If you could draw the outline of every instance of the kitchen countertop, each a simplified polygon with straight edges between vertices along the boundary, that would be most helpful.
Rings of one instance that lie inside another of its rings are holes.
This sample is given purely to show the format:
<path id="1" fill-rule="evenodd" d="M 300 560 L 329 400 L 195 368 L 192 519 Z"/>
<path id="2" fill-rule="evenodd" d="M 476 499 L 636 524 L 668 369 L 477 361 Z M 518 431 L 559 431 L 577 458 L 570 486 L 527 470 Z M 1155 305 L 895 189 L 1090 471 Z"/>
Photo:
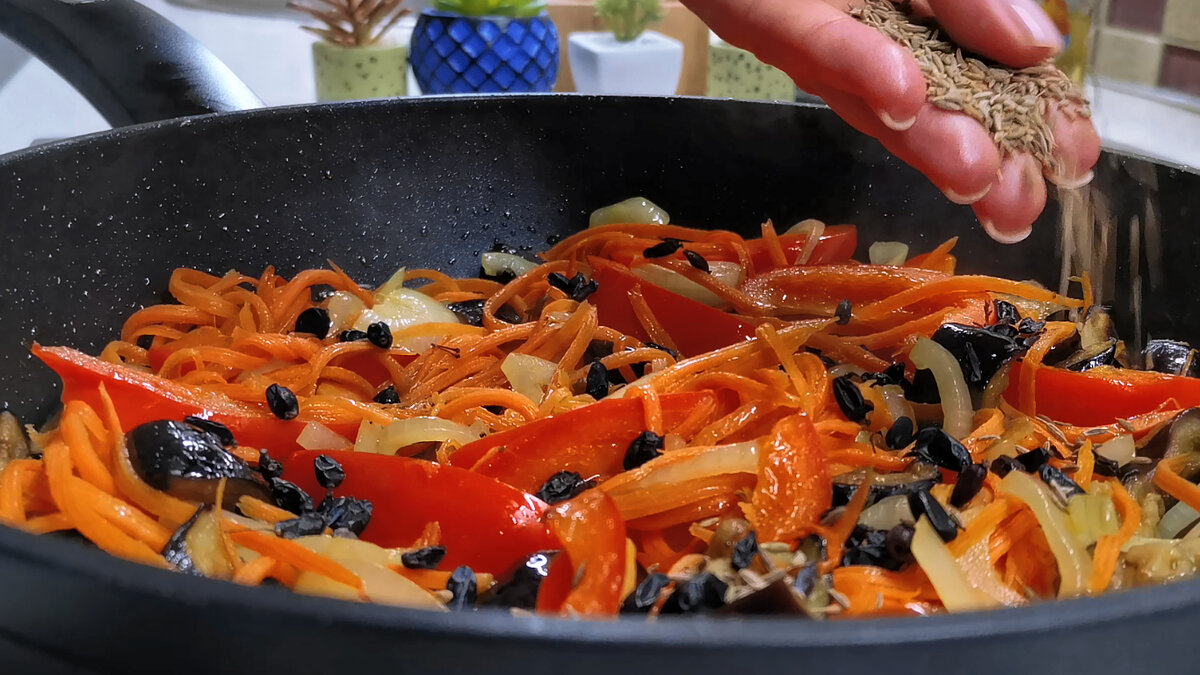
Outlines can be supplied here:
<path id="1" fill-rule="evenodd" d="M 303 18 L 288 11 L 270 9 L 278 0 L 142 0 L 144 4 L 185 28 L 205 44 L 271 106 L 312 102 L 316 96 L 310 57 L 311 36 L 298 28 Z M 104 130 L 108 127 L 100 115 L 50 69 L 0 37 L 0 153 L 20 149 L 40 140 L 56 139 Z M 1200 102 L 1186 99 L 1167 100 L 1152 90 L 1138 90 L 1106 82 L 1094 84 L 1092 92 L 1098 128 L 1107 147 L 1140 153 L 1165 161 L 1200 168 Z"/>

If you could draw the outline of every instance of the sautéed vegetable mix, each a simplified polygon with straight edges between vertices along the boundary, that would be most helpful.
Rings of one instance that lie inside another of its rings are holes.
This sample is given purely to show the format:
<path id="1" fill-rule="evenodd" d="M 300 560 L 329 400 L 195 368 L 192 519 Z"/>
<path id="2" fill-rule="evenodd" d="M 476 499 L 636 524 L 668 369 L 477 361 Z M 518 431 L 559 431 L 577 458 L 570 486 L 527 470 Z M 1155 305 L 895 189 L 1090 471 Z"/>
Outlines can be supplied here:
<path id="1" fill-rule="evenodd" d="M 6 525 L 39 534 L 73 530 L 109 554 L 182 573 L 339 598 L 445 611 L 488 607 L 579 617 L 681 614 L 791 614 L 815 619 L 956 612 L 1091 595 L 1190 576 L 1200 564 L 1200 382 L 1194 350 L 1182 342 L 1152 341 L 1143 354 L 1128 353 L 1084 278 L 1071 298 L 1029 282 L 955 274 L 954 240 L 914 256 L 902 243 L 874 242 L 866 262 L 855 261 L 856 229 L 807 221 L 781 234 L 768 221 L 760 238 L 674 226 L 660 209 L 636 199 L 594 213 L 591 226 L 532 259 L 502 249 L 484 254 L 480 278 L 455 279 L 432 269 L 402 269 L 379 288 L 365 289 L 334 265 L 284 277 L 271 268 L 222 275 L 178 268 L 168 285 L 176 303 L 141 308 L 97 357 L 62 346 L 34 345 L 34 354 L 63 379 L 62 414 L 46 427 L 22 429 L 10 413 L 0 418 L 0 517 Z"/>

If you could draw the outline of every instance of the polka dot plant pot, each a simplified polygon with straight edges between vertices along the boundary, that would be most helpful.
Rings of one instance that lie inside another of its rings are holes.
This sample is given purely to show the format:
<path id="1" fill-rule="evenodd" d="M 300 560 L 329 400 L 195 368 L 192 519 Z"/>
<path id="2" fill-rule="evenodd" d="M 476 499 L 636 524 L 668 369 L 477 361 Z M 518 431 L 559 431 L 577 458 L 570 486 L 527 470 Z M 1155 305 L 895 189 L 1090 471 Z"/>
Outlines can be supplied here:
<path id="1" fill-rule="evenodd" d="M 550 92 L 556 82 L 559 63 L 559 42 L 556 27 L 547 14 L 524 18 L 492 17 L 469 17 L 428 9 L 421 15 L 414 30 L 410 50 L 413 71 L 422 92 L 428 94 L 524 92 Z"/>
<path id="2" fill-rule="evenodd" d="M 345 47 L 319 40 L 313 46 L 314 73 L 318 101 L 336 101 L 405 96 L 407 91 L 408 49 L 406 45 L 378 45 L 362 47 Z"/>

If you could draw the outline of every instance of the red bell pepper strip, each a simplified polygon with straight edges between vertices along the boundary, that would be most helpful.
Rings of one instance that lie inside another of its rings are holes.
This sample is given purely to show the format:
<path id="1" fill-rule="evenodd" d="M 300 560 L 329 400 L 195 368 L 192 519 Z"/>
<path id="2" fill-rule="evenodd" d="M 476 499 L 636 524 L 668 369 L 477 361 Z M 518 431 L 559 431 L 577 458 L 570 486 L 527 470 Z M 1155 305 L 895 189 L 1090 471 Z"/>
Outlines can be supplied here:
<path id="1" fill-rule="evenodd" d="M 136 369 L 103 361 L 66 347 L 45 347 L 34 344 L 32 353 L 58 374 L 63 382 L 62 400 L 81 400 L 99 411 L 103 407 L 99 394 L 99 386 L 103 383 L 113 401 L 124 432 L 144 423 L 163 419 L 180 420 L 187 416 L 196 415 L 222 423 L 230 429 L 239 444 L 268 450 L 277 458 L 283 458 L 300 449 L 295 441 L 307 423 L 299 419 L 283 420 L 263 410 L 212 392 L 202 392 Z M 357 428 L 333 430 L 350 438 L 356 437 Z"/>
<path id="2" fill-rule="evenodd" d="M 1036 413 L 1057 421 L 1079 426 L 1093 427 L 1112 424 L 1116 418 L 1127 419 L 1159 409 L 1168 399 L 1175 399 L 1174 409 L 1200 406 L 1200 379 L 1143 371 L 1103 367 L 1081 372 L 1043 366 L 1036 369 L 1035 393 Z M 1019 405 L 1021 381 L 1030 370 L 1017 363 L 1012 368 L 1005 399 L 1015 406 Z"/>
<path id="3" fill-rule="evenodd" d="M 625 523 L 611 498 L 601 490 L 588 490 L 573 499 L 548 507 L 545 523 L 562 544 L 563 552 L 553 562 L 539 592 L 537 610 L 549 612 L 563 611 L 584 616 L 606 616 L 616 614 L 622 601 L 627 552 Z M 578 573 L 578 581 L 570 586 Z"/>
<path id="4" fill-rule="evenodd" d="M 856 227 L 852 225 L 836 225 L 826 227 L 806 264 L 810 266 L 847 262 L 852 258 L 857 247 L 857 238 Z M 757 274 L 779 268 L 774 262 L 765 243 L 761 238 L 746 241 Z M 789 265 L 793 264 L 802 252 L 808 240 L 808 234 L 785 234 L 778 237 Z M 729 261 L 736 262 L 736 258 L 729 256 Z M 722 256 L 714 259 L 726 259 Z"/>
<path id="5" fill-rule="evenodd" d="M 635 314 L 628 298 L 629 291 L 638 287 L 658 321 L 675 342 L 684 357 L 696 356 L 753 337 L 756 327 L 753 323 L 657 286 L 602 260 L 593 258 L 593 278 L 598 284 L 598 290 L 588 299 L 597 309 L 599 323 L 644 341 L 650 339 Z"/>
<path id="6" fill-rule="evenodd" d="M 832 487 L 827 456 L 820 437 L 810 418 L 804 412 L 784 418 L 776 424 L 769 436 L 760 443 L 758 461 L 758 480 L 752 499 L 754 516 L 752 520 L 761 541 L 791 541 L 812 532 L 818 525 L 822 516 L 832 506 Z"/>
<path id="7" fill-rule="evenodd" d="M 465 445 L 451 455 L 450 464 L 489 476 L 527 492 L 536 493 L 549 478 L 560 471 L 573 471 L 585 478 L 599 476 L 602 480 L 622 471 L 625 454 L 635 438 L 645 430 L 643 401 L 631 398 L 609 399 L 523 425 L 514 429 L 490 435 Z M 707 392 L 682 392 L 659 396 L 664 426 L 668 431 L 683 420 L 691 410 L 714 394 Z"/>
<path id="8" fill-rule="evenodd" d="M 346 478 L 332 494 L 370 500 L 373 506 L 372 518 L 362 534 L 363 539 L 385 547 L 410 547 L 430 522 L 438 522 L 446 557 L 439 566 L 445 570 L 466 564 L 478 572 L 507 575 L 529 555 L 537 551 L 561 549 L 559 542 L 550 532 L 543 518 L 546 505 L 535 497 L 485 476 L 458 468 L 410 458 L 349 451 L 300 451 L 284 461 L 284 477 L 307 491 L 319 502 L 324 492 L 317 482 L 312 461 L 323 453 L 342 464 Z"/>
<path id="9" fill-rule="evenodd" d="M 855 225 L 837 225 L 827 227 L 814 248 L 807 265 L 819 265 L 848 262 L 854 254 L 857 246 L 857 235 Z M 774 261 L 766 244 L 762 239 L 745 240 L 745 245 L 757 273 L 780 268 Z M 778 237 L 788 266 L 792 265 L 802 252 L 808 240 L 808 234 L 785 234 Z M 702 245 L 692 244 L 684 248 L 696 249 L 709 261 L 740 262 L 736 254 L 727 246 L 710 243 Z M 621 246 L 616 250 L 605 252 L 605 258 L 624 265 L 630 265 L 638 255 L 627 246 Z M 670 257 L 685 261 L 684 255 L 681 250 Z"/>

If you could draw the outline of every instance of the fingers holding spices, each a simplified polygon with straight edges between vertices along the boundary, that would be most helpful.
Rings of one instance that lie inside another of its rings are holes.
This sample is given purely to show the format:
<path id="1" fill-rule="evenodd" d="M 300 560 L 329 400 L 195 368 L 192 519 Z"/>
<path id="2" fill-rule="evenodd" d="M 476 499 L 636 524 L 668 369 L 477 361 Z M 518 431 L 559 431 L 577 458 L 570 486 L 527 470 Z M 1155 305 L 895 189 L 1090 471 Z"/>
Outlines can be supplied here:
<path id="1" fill-rule="evenodd" d="M 829 106 L 855 128 L 876 138 L 892 153 L 927 176 L 952 201 L 959 204 L 973 204 L 988 194 L 1000 168 L 1000 153 L 983 127 L 966 115 L 940 109 L 928 103 L 924 106 L 912 127 L 902 132 L 890 130 L 877 122 L 865 103 L 839 90 L 820 93 Z"/>
<path id="2" fill-rule="evenodd" d="M 1100 157 L 1101 143 L 1096 129 L 1091 118 L 1075 114 L 1069 109 L 1058 107 L 1050 113 L 1047 120 L 1055 142 L 1053 153 L 1058 168 L 1047 166 L 1045 170 L 1046 179 L 1058 186 L 1068 189 L 1082 187 L 1091 182 L 1094 168 Z"/>
<path id="3" fill-rule="evenodd" d="M 1034 0 L 927 0 L 940 25 L 956 43 L 966 49 L 1014 68 L 1023 68 L 1039 64 L 1059 53 L 1064 48 L 1064 37 L 1051 19 Z"/>
<path id="4" fill-rule="evenodd" d="M 1010 244 L 1022 241 L 1032 232 L 1032 225 L 1046 205 L 1047 193 L 1040 163 L 1029 154 L 1021 153 L 1004 157 L 996 180 L 988 194 L 972 206 L 985 231 L 996 241 Z"/>

